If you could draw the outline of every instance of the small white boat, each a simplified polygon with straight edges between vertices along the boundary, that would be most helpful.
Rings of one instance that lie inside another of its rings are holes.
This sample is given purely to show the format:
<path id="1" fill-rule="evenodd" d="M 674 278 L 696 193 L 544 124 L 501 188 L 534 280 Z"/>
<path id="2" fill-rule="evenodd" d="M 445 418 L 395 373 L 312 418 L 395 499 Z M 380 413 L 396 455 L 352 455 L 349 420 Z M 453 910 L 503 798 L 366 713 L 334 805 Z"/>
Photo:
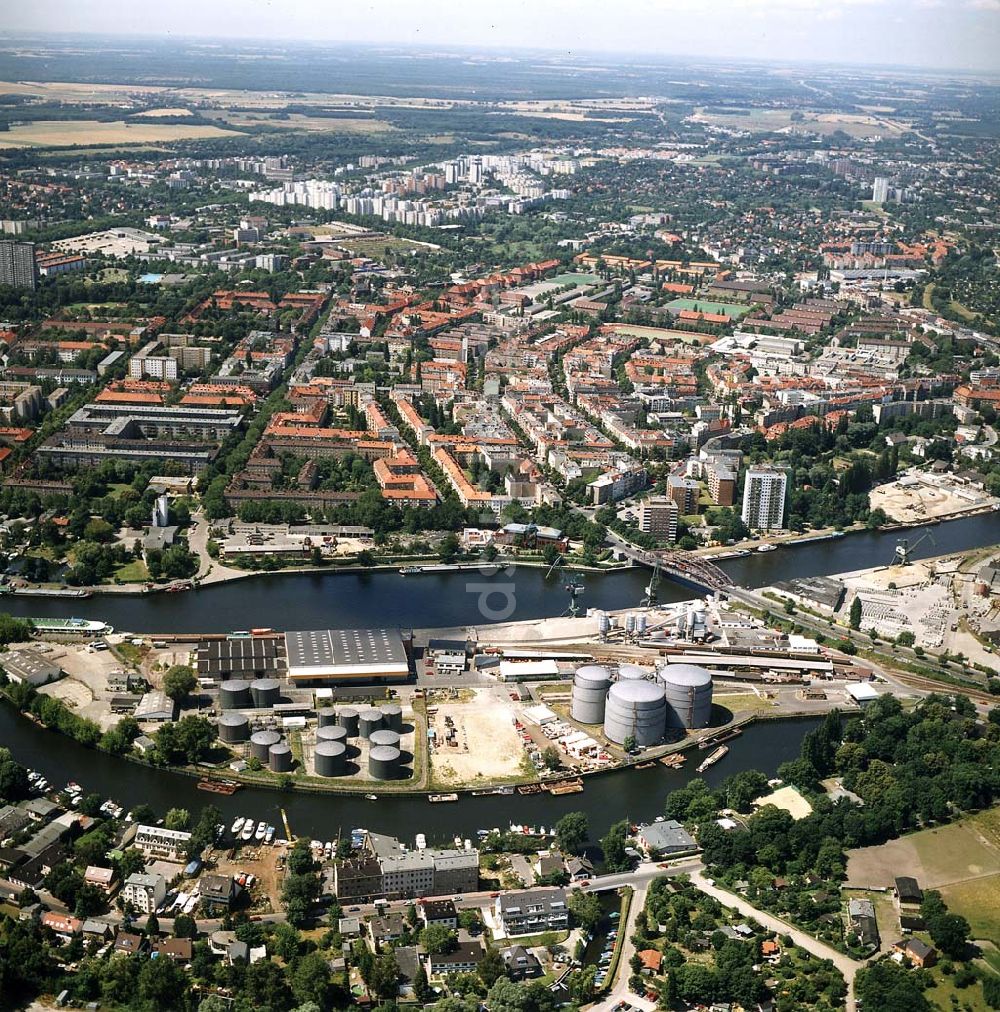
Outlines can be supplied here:
<path id="1" fill-rule="evenodd" d="M 275 836 L 275 827 L 269 825 L 266 830 L 265 843 L 269 845 L 272 844 Z"/>
<path id="2" fill-rule="evenodd" d="M 266 835 L 267 829 L 267 824 L 262 820 L 257 827 L 255 835 L 255 840 L 259 842 L 263 841 Z"/>
<path id="3" fill-rule="evenodd" d="M 373 801 L 378 801 L 378 796 L 373 793 L 369 793 L 364 796 L 366 800 Z"/>
<path id="4" fill-rule="evenodd" d="M 248 841 L 252 839 L 255 828 L 255 822 L 251 819 L 247 819 L 244 825 L 241 835 L 241 840 Z"/>
<path id="5" fill-rule="evenodd" d="M 245 817 L 237 817 L 231 825 L 230 831 L 233 836 L 238 836 L 245 822 Z"/>

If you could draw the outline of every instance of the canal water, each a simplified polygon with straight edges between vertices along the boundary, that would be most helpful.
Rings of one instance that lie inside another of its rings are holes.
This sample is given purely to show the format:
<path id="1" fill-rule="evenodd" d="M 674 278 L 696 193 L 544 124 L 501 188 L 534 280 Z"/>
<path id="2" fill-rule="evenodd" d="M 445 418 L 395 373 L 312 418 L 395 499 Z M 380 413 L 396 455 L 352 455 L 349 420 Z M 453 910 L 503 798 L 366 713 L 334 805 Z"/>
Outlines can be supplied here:
<path id="1" fill-rule="evenodd" d="M 75 779 L 85 791 L 114 799 L 129 808 L 146 802 L 161 816 L 170 807 L 183 807 L 194 813 L 210 802 L 221 810 L 228 825 L 238 814 L 269 822 L 283 835 L 280 811 L 285 809 L 293 834 L 326 840 L 358 826 L 393 835 L 412 844 L 415 833 L 423 832 L 432 841 L 448 841 L 457 834 L 475 841 L 477 829 L 508 828 L 511 823 L 550 827 L 563 815 L 574 810 L 589 814 L 591 839 L 597 840 L 617 820 L 650 821 L 662 813 L 666 796 L 699 775 L 692 769 L 707 753 L 690 752 L 689 769 L 677 771 L 660 766 L 587 778 L 584 793 L 555 797 L 550 795 L 465 797 L 454 803 L 429 803 L 424 796 L 383 796 L 372 802 L 360 797 L 245 788 L 230 797 L 213 795 L 197 790 L 195 778 L 132 763 L 87 748 L 66 737 L 33 724 L 6 704 L 0 704 L 0 744 L 9 748 L 19 762 L 42 773 L 55 786 Z M 817 719 L 760 722 L 747 727 L 743 735 L 731 742 L 730 754 L 703 774 L 705 782 L 714 785 L 735 772 L 756 768 L 772 776 L 781 763 L 797 757 L 803 736 L 819 724 Z"/>
<path id="2" fill-rule="evenodd" d="M 106 621 L 119 630 L 147 633 L 223 632 L 260 626 L 281 629 L 394 627 L 437 628 L 534 619 L 562 615 L 568 603 L 565 573 L 547 579 L 540 568 L 494 570 L 456 571 L 403 576 L 396 572 L 280 574 L 263 575 L 189 592 L 135 596 L 99 595 L 86 599 L 6 597 L 0 608 L 20 616 L 96 618 Z M 890 563 L 897 540 L 904 535 L 913 543 L 930 532 L 912 554 L 919 558 L 1000 543 L 1000 512 L 904 532 L 864 532 L 833 540 L 781 548 L 720 563 L 739 585 L 752 589 L 795 577 L 835 574 Z M 582 607 L 615 610 L 638 606 L 649 578 L 648 570 L 637 568 L 618 572 L 583 575 Z M 664 579 L 657 590 L 660 602 L 690 599 L 695 591 Z"/>

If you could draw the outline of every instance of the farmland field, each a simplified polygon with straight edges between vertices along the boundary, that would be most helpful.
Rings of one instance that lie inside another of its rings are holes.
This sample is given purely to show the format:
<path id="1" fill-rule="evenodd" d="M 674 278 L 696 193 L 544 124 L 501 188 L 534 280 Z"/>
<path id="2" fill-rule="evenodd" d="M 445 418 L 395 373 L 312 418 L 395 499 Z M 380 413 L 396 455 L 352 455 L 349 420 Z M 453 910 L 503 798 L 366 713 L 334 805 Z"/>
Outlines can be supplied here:
<path id="1" fill-rule="evenodd" d="M 42 120 L 20 125 L 0 134 L 0 149 L 32 147 L 52 147 L 82 144 L 137 144 L 237 136 L 238 132 L 212 126 L 175 124 L 147 124 L 85 120 L 48 121 Z"/>
<path id="2" fill-rule="evenodd" d="M 904 129 L 893 121 L 888 121 L 873 116 L 849 113 L 817 113 L 804 112 L 801 120 L 792 120 L 793 110 L 753 108 L 744 113 L 733 111 L 708 111 L 700 108 L 690 119 L 728 129 L 752 132 L 770 132 L 781 131 L 829 134 L 841 131 L 855 138 L 879 136 L 900 137 Z"/>
<path id="3" fill-rule="evenodd" d="M 972 936 L 977 939 L 986 939 L 1000 945 L 1000 874 L 941 887 L 942 896 L 950 911 L 962 915 L 968 920 L 972 930 Z"/>

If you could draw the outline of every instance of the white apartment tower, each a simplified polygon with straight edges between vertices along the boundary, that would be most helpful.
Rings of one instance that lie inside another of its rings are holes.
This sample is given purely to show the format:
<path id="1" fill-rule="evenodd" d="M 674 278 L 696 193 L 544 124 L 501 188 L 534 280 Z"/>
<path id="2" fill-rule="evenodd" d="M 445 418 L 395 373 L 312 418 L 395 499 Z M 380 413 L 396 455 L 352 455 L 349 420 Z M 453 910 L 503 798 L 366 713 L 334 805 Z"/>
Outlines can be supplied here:
<path id="1" fill-rule="evenodd" d="M 872 201 L 878 203 L 884 203 L 888 201 L 889 191 L 889 181 L 887 177 L 876 176 L 874 180 L 872 197 Z"/>
<path id="2" fill-rule="evenodd" d="M 743 492 L 742 518 L 745 525 L 752 530 L 768 531 L 784 528 L 787 475 L 784 471 L 761 467 L 747 469 Z"/>

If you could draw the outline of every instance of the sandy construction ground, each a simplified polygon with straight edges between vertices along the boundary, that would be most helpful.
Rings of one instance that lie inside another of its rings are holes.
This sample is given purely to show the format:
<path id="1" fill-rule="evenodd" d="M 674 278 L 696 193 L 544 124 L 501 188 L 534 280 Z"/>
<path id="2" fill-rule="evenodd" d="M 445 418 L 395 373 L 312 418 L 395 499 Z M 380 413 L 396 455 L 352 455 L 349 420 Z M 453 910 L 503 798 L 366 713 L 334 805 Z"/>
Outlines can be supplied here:
<path id="1" fill-rule="evenodd" d="M 457 786 L 512 778 L 520 772 L 523 750 L 513 725 L 514 709 L 500 701 L 488 691 L 476 691 L 475 698 L 468 702 L 444 702 L 431 704 L 436 708 L 432 725 L 436 732 L 436 743 L 431 752 L 431 770 L 435 783 Z M 458 745 L 449 747 L 445 742 L 447 728 L 444 717 L 450 717 L 454 722 Z"/>
<path id="2" fill-rule="evenodd" d="M 900 480 L 872 489 L 870 496 L 872 510 L 880 508 L 892 519 L 903 522 L 910 522 L 944 517 L 983 508 L 994 500 L 989 496 L 971 489 L 950 488 L 947 484 L 928 481 L 919 476 L 907 476 Z"/>

